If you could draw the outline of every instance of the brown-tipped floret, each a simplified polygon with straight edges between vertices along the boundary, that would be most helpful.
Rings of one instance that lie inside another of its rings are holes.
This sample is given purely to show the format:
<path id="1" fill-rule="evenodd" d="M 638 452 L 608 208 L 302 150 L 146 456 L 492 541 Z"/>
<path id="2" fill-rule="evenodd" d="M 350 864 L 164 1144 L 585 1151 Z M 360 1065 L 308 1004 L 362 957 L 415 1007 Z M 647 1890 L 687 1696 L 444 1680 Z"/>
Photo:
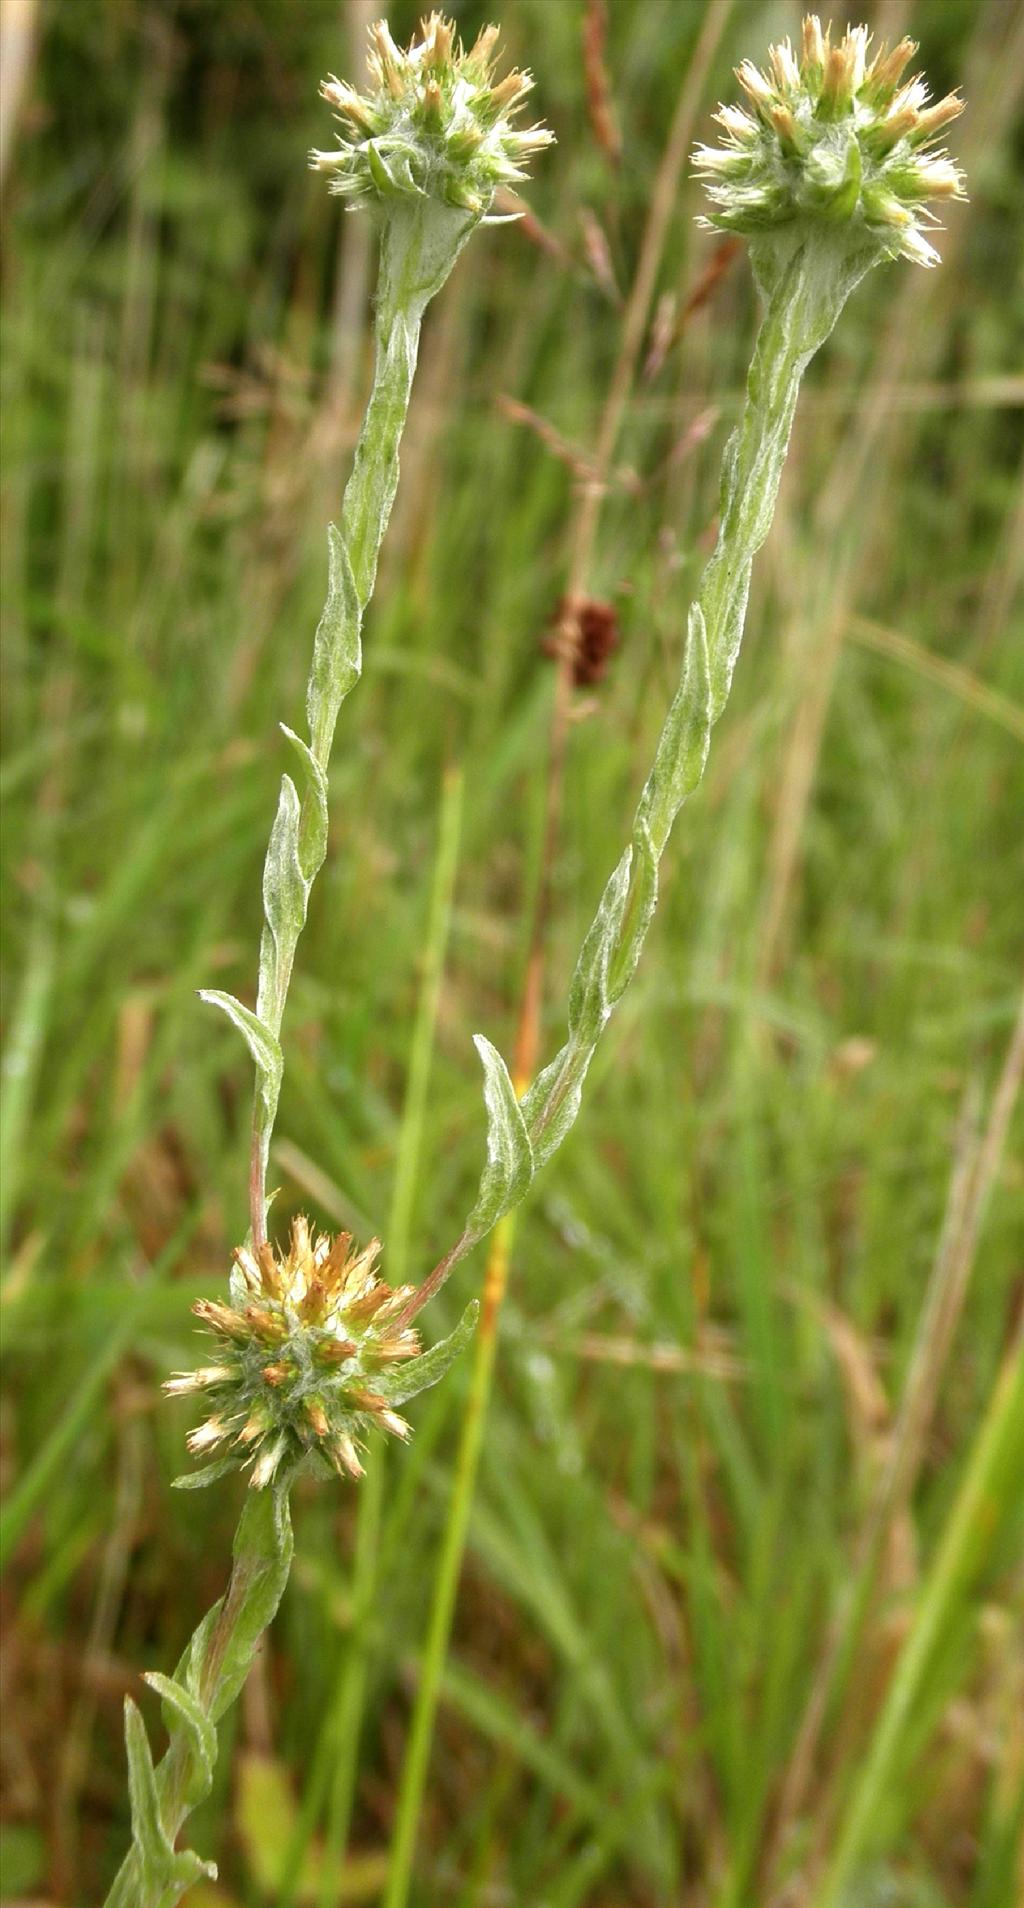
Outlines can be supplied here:
<path id="1" fill-rule="evenodd" d="M 435 11 L 421 22 L 419 38 L 400 49 L 383 19 L 370 26 L 368 63 L 374 90 L 364 95 L 331 75 L 320 89 L 337 116 L 339 144 L 335 150 L 311 152 L 310 165 L 329 175 L 331 190 L 345 196 L 353 205 L 407 198 L 433 199 L 481 218 L 488 212 L 499 185 L 512 186 L 526 178 L 525 163 L 554 138 L 542 124 L 516 131 L 511 124 L 534 84 L 530 74 L 514 70 L 495 82 L 493 64 L 498 28 L 486 26 L 467 53 L 458 39 L 454 22 Z"/>
<path id="2" fill-rule="evenodd" d="M 788 40 L 770 48 L 765 73 L 746 60 L 736 71 L 749 108 L 723 107 L 716 117 L 727 135 L 721 147 L 699 146 L 694 157 L 714 208 L 705 223 L 728 230 L 757 235 L 804 221 L 834 235 L 837 243 L 877 245 L 879 256 L 903 256 L 930 266 L 940 257 L 922 231 L 928 200 L 964 196 L 963 176 L 949 156 L 931 147 L 935 135 L 962 112 L 963 102 L 955 93 L 931 105 L 921 77 L 900 83 L 917 46 L 907 38 L 868 61 L 870 34 L 860 25 L 835 40 L 814 14 L 804 20 L 799 61 Z"/>
<path id="3" fill-rule="evenodd" d="M 172 1395 L 206 1392 L 212 1414 L 188 1436 L 188 1448 L 195 1456 L 227 1447 L 238 1463 L 250 1466 L 250 1483 L 257 1489 L 272 1481 L 284 1464 L 314 1452 L 349 1477 L 363 1474 L 357 1450 L 372 1427 L 404 1440 L 410 1429 L 393 1405 L 419 1388 L 408 1369 L 422 1354 L 417 1332 L 394 1323 L 412 1288 L 392 1288 L 378 1275 L 379 1241 L 357 1250 L 349 1233 L 314 1236 L 304 1216 L 293 1220 L 287 1252 L 280 1254 L 270 1245 L 235 1250 L 230 1305 L 202 1299 L 193 1311 L 218 1340 L 218 1362 L 170 1377 L 164 1388 Z"/>

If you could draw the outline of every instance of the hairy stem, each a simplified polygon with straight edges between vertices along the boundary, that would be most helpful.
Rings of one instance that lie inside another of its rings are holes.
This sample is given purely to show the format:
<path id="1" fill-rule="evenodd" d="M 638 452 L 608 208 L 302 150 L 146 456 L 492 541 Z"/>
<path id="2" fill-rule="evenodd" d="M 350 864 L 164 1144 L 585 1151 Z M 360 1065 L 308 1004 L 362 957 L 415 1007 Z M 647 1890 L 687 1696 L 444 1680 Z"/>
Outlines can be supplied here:
<path id="1" fill-rule="evenodd" d="M 476 219 L 428 201 L 394 210 L 382 225 L 373 383 L 342 504 L 340 527 L 331 534 L 331 584 L 316 638 L 306 697 L 309 745 L 290 737 L 304 761 L 305 787 L 301 802 L 286 776 L 265 862 L 263 883 L 265 923 L 262 935 L 256 1018 L 276 1044 L 280 1034 L 297 944 L 305 922 L 309 893 L 326 853 L 328 767 L 341 702 L 358 678 L 361 665 L 360 638 L 362 619 L 374 588 L 378 558 L 398 485 L 400 445 L 408 410 L 425 307 L 447 277 Z M 280 1087 L 280 1062 L 272 1081 L 261 1072 L 255 1096 L 250 1157 L 249 1201 L 252 1236 L 257 1247 L 266 1240 L 266 1170 Z"/>
<path id="2" fill-rule="evenodd" d="M 409 404 L 423 312 L 445 281 L 478 217 L 425 199 L 395 206 L 382 223 L 373 386 L 343 501 L 340 526 L 330 528 L 329 594 L 317 629 L 306 697 L 309 742 L 285 730 L 302 766 L 303 796 L 285 775 L 263 869 L 264 915 L 256 1014 L 226 994 L 207 994 L 241 1029 L 256 1060 L 257 1078 L 250 1164 L 250 1215 L 254 1245 L 266 1241 L 266 1169 L 283 1068 L 279 1037 L 298 940 L 304 925 L 311 886 L 325 858 L 328 826 L 327 769 L 341 703 L 360 675 L 360 624 L 375 583 L 378 556 L 398 484 L 400 443 Z M 187 1814 L 209 1791 L 217 1750 L 216 1723 L 241 1689 L 260 1636 L 276 1610 L 290 1567 L 292 1545 L 285 1483 L 255 1491 L 242 1513 L 234 1546 L 234 1568 L 226 1596 L 199 1625 L 174 1678 L 149 1677 L 163 1698 L 170 1745 L 158 1769 L 154 1769 L 141 1717 L 129 1698 L 126 1723 L 134 1843 L 108 1898 L 108 1908 L 170 1908 L 193 1882 L 213 1870 L 197 1856 L 174 1845 Z"/>
<path id="3" fill-rule="evenodd" d="M 682 683 L 666 720 L 634 820 L 629 888 L 608 968 L 629 982 L 652 913 L 648 900 L 677 812 L 702 779 L 709 731 L 725 707 L 742 638 L 753 561 L 771 526 L 802 376 L 811 356 L 833 327 L 852 284 L 828 270 L 829 262 L 809 240 L 797 245 L 781 269 L 772 255 L 770 272 L 761 272 L 767 303 L 747 379 L 747 395 L 742 418 L 724 449 L 718 538 L 698 591 Z M 542 1079 L 543 1092 L 528 1097 L 527 1128 L 535 1153 L 548 1154 L 552 1131 L 561 1137 L 561 1117 L 578 1099 L 600 1032 L 582 1023 Z M 692 629 L 702 621 L 706 651 L 706 689 L 701 681 Z"/>
<path id="4" fill-rule="evenodd" d="M 188 1852 L 175 1852 L 175 1840 L 187 1816 L 210 1791 L 217 1747 L 216 1724 L 238 1695 L 264 1631 L 276 1612 L 291 1567 L 292 1539 L 288 1500 L 291 1478 L 284 1478 L 272 1488 L 249 1495 L 239 1521 L 233 1547 L 233 1568 L 226 1595 L 205 1615 L 188 1644 L 174 1678 L 148 1678 L 164 1699 L 164 1716 L 170 1740 L 164 1757 L 154 1771 L 137 1710 L 130 1698 L 125 1702 L 134 1842 L 107 1897 L 105 1908 L 169 1908 L 210 1867 Z"/>
<path id="5" fill-rule="evenodd" d="M 574 604 L 587 591 L 607 480 L 621 431 L 651 310 L 658 273 L 707 68 L 726 23 L 732 0 L 712 0 L 679 100 L 657 176 L 624 319 L 620 345 L 597 435 L 593 482 L 585 488 L 570 534 L 566 584 L 566 617 L 559 644 L 549 733 L 540 870 L 528 945 L 515 1040 L 512 1076 L 517 1097 L 521 1099 L 536 1074 L 541 1035 L 545 955 L 561 817 L 577 633 L 573 619 Z M 508 1212 L 491 1234 L 483 1280 L 483 1301 L 441 1552 L 433 1583 L 429 1625 L 403 1768 L 391 1859 L 387 1908 L 406 1908 L 439 1697 L 447 1655 L 494 1374 L 498 1335 L 516 1229 L 516 1212 Z"/>
<path id="6" fill-rule="evenodd" d="M 633 976 L 657 900 L 658 866 L 679 808 L 702 779 L 711 729 L 725 706 L 742 637 L 753 559 L 770 529 L 802 376 L 808 362 L 833 329 L 848 295 L 874 261 L 874 253 L 840 248 L 812 232 L 756 241 L 750 252 L 765 308 L 748 376 L 745 409 L 723 452 L 719 535 L 690 612 L 681 683 L 670 708 L 634 819 L 631 841 L 606 886 L 597 915 L 583 943 L 570 990 L 568 1040 L 520 1098 L 524 1145 L 529 1147 L 531 1175 L 558 1148 L 577 1116 L 586 1075 L 602 1030 Z M 470 1222 L 411 1298 L 399 1322 L 405 1325 L 436 1294 L 458 1262 L 489 1231 Z"/>

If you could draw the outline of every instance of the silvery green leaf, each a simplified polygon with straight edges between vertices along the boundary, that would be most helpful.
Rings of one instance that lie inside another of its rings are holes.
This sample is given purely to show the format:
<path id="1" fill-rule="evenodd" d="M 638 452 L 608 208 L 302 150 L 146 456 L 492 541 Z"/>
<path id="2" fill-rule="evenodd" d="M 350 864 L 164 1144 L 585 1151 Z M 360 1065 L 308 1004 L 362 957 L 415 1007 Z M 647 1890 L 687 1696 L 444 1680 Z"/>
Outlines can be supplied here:
<path id="1" fill-rule="evenodd" d="M 280 729 L 301 760 L 312 800 L 300 825 L 299 834 L 299 864 L 307 890 L 325 860 L 328 832 L 328 792 L 325 772 L 306 743 L 283 722 Z"/>
<path id="2" fill-rule="evenodd" d="M 203 1671 L 210 1646 L 220 1618 L 224 1599 L 221 1598 L 206 1612 L 190 1638 L 175 1669 L 175 1681 L 184 1686 L 197 1701 L 204 1703 L 204 1682 Z"/>
<path id="3" fill-rule="evenodd" d="M 360 624 L 361 607 L 344 538 L 335 524 L 328 526 L 329 575 L 327 596 L 314 638 L 314 651 L 307 693 L 307 714 L 311 736 L 332 735 L 341 703 L 359 679 L 361 668 Z"/>
<path id="4" fill-rule="evenodd" d="M 256 1015 L 233 996 L 220 990 L 203 989 L 199 991 L 201 1000 L 218 1007 L 225 1012 L 245 1038 L 255 1063 L 264 1101 L 272 1101 L 275 1108 L 283 1071 L 283 1058 L 279 1043 L 273 1033 Z"/>
<path id="5" fill-rule="evenodd" d="M 134 1849 L 139 1887 L 137 1902 L 148 1907 L 171 1908 L 191 1885 L 202 1878 L 216 1879 L 216 1865 L 205 1862 L 191 1850 L 175 1851 L 162 1823 L 158 1783 L 141 1714 L 130 1697 L 125 1700 L 125 1727 Z"/>
<path id="6" fill-rule="evenodd" d="M 583 1086 L 596 1043 L 585 1044 L 571 1037 L 557 1056 L 537 1076 L 524 1098 L 522 1108 L 532 1144 L 535 1171 L 539 1170 L 559 1147 L 576 1120 L 580 1107 Z"/>
<path id="7" fill-rule="evenodd" d="M 289 958 L 304 922 L 308 895 L 308 884 L 303 875 L 299 857 L 299 827 L 301 808 L 297 790 L 287 773 L 282 779 L 278 805 L 271 831 L 263 870 L 263 901 L 265 918 L 271 934 L 278 963 Z M 264 977 L 261 972 L 260 993 L 263 997 Z"/>
<path id="8" fill-rule="evenodd" d="M 164 1880 L 173 1852 L 162 1823 L 156 1777 L 146 1731 L 140 1711 L 131 1697 L 126 1697 L 124 1705 L 125 1730 L 133 1836 L 147 1882 L 159 1882 Z"/>
<path id="9" fill-rule="evenodd" d="M 246 1680 L 257 1643 L 277 1611 L 290 1569 L 293 1543 L 287 1493 L 288 1481 L 282 1480 L 261 1491 L 250 1491 L 234 1538 L 233 1553 L 236 1577 L 242 1572 L 246 1589 L 236 1605 L 231 1631 L 217 1664 L 214 1685 L 207 1698 L 207 1713 L 215 1724 L 230 1706 Z M 187 1673 L 183 1680 L 194 1695 L 201 1687 Z M 209 1647 L 204 1634 L 204 1650 Z"/>
<path id="10" fill-rule="evenodd" d="M 171 1488 L 179 1490 L 193 1490 L 203 1488 L 214 1483 L 230 1472 L 237 1470 L 237 1461 L 233 1456 L 216 1460 L 192 1472 L 182 1474 L 172 1480 Z"/>
<path id="11" fill-rule="evenodd" d="M 174 1890 L 161 1897 L 161 1908 L 171 1908 L 171 1904 L 181 1900 L 186 1891 L 200 1880 L 216 1880 L 218 1875 L 217 1863 L 202 1860 L 194 1851 L 187 1849 L 174 1853 L 169 1869 L 169 1885 Z"/>
<path id="12" fill-rule="evenodd" d="M 500 1054 L 484 1036 L 477 1035 L 473 1038 L 484 1069 L 484 1095 L 488 1121 L 487 1142 L 487 1160 L 480 1182 L 477 1199 L 466 1225 L 466 1235 L 472 1239 L 481 1238 L 512 1207 L 524 1196 L 534 1172 L 531 1144 L 506 1066 Z"/>
<path id="13" fill-rule="evenodd" d="M 467 1307 L 454 1331 L 416 1358 L 388 1372 L 374 1376 L 373 1385 L 392 1405 L 400 1405 L 438 1382 L 445 1374 L 468 1342 L 476 1326 L 479 1314 L 479 1303 L 475 1299 Z"/>
<path id="14" fill-rule="evenodd" d="M 649 833 L 642 819 L 638 818 L 634 826 L 630 895 L 625 912 L 620 939 L 610 962 L 607 977 L 607 997 L 610 1007 L 615 1005 L 623 995 L 634 975 L 658 898 L 658 865 Z"/>
<path id="15" fill-rule="evenodd" d="M 689 610 L 687 643 L 681 682 L 668 713 L 651 770 L 638 807 L 637 822 L 648 830 L 655 859 L 660 858 L 679 807 L 701 781 L 709 746 L 711 722 L 711 689 L 707 634 L 702 610 L 696 602 Z"/>
<path id="16" fill-rule="evenodd" d="M 595 918 L 583 942 L 571 984 L 568 1009 L 569 1032 L 584 1045 L 593 1046 L 611 1011 L 608 984 L 609 969 L 618 941 L 629 891 L 633 848 L 627 848 L 607 883 Z"/>
<path id="17" fill-rule="evenodd" d="M 188 1793 L 189 1805 L 194 1806 L 211 1788 L 217 1753 L 216 1730 L 194 1695 L 179 1682 L 158 1672 L 144 1673 L 144 1680 L 161 1697 L 165 1707 L 165 1723 L 172 1738 L 183 1728 L 188 1737 L 195 1764 L 195 1775 Z M 166 1709 L 173 1711 L 169 1717 Z"/>

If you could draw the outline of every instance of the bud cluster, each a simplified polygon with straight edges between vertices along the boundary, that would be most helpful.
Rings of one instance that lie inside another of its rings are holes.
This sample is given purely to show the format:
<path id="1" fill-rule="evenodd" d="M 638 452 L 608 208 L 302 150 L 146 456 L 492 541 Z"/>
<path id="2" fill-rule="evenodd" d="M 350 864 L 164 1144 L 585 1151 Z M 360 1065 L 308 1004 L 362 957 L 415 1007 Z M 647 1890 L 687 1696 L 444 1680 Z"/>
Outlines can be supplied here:
<path id="1" fill-rule="evenodd" d="M 530 74 L 514 70 L 493 84 L 493 63 L 498 27 L 486 26 L 468 52 L 463 49 L 452 21 L 435 11 L 421 22 L 420 37 L 403 50 L 396 45 L 385 20 L 371 25 L 369 63 L 374 89 L 365 95 L 332 76 L 322 84 L 321 94 L 335 110 L 339 127 L 339 148 L 310 154 L 312 168 L 329 173 L 331 189 L 356 204 L 404 197 L 431 198 L 480 216 L 487 212 L 499 185 L 515 185 L 527 176 L 523 166 L 532 154 L 551 143 L 554 135 L 540 125 L 516 131 L 511 123 L 534 84 Z"/>
<path id="2" fill-rule="evenodd" d="M 413 1288 L 392 1288 L 373 1271 L 381 1247 L 376 1240 L 354 1253 L 350 1234 L 313 1236 L 305 1217 L 293 1220 L 288 1252 L 281 1258 L 271 1244 L 235 1250 L 230 1305 L 200 1299 L 192 1308 L 217 1340 L 216 1363 L 168 1379 L 164 1389 L 172 1395 L 205 1392 L 211 1415 L 187 1439 L 193 1456 L 231 1447 L 225 1464 L 251 1465 L 249 1484 L 258 1490 L 270 1483 L 282 1466 L 316 1452 L 342 1475 L 361 1476 L 359 1446 L 366 1432 L 375 1427 L 405 1439 L 410 1427 L 393 1408 L 393 1394 L 409 1395 L 416 1386 L 394 1384 L 395 1367 L 420 1355 L 419 1336 L 398 1321 Z"/>
<path id="3" fill-rule="evenodd" d="M 917 48 L 906 38 L 890 50 L 883 46 L 868 64 L 869 34 L 866 26 L 852 28 L 836 43 L 813 14 L 804 20 L 799 61 L 788 39 L 770 48 L 766 73 L 747 60 L 736 73 L 753 111 L 726 105 L 715 116 L 727 135 L 722 147 L 698 147 L 694 159 L 715 208 L 706 223 L 726 230 L 758 234 L 803 218 L 848 231 L 855 239 L 872 238 L 888 256 L 902 255 L 927 266 L 938 262 L 938 255 L 922 233 L 922 222 L 936 222 L 926 209 L 929 200 L 964 196 L 962 173 L 946 153 L 934 150 L 935 135 L 962 111 L 963 102 L 955 93 L 933 104 L 921 76 L 902 81 Z"/>

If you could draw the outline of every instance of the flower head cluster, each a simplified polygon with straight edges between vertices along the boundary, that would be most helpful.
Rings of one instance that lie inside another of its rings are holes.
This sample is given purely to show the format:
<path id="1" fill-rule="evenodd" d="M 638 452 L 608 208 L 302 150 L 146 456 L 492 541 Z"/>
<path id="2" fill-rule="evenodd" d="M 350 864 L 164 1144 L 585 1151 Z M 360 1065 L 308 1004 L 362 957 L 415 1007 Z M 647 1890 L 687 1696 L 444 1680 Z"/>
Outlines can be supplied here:
<path id="1" fill-rule="evenodd" d="M 870 235 L 889 256 L 902 255 L 927 266 L 938 262 L 938 255 L 922 233 L 929 200 L 963 196 L 963 175 L 945 152 L 935 150 L 935 136 L 962 111 L 963 101 L 955 94 L 931 104 L 923 78 L 902 79 L 917 48 L 908 38 L 868 59 L 869 29 L 857 26 L 835 42 L 813 14 L 804 20 L 799 61 L 788 40 L 770 48 L 766 73 L 745 61 L 736 73 L 753 111 L 725 105 L 716 116 L 727 137 L 722 147 L 698 147 L 694 160 L 714 206 L 708 224 L 753 235 L 803 217 L 848 230 L 857 240 Z"/>
<path id="2" fill-rule="evenodd" d="M 332 76 L 322 84 L 322 95 L 334 109 L 339 123 L 339 148 L 310 153 L 310 165 L 331 175 L 331 189 L 356 204 L 405 196 L 433 198 L 481 216 L 488 211 L 498 185 L 513 185 L 527 177 L 523 166 L 532 154 L 551 143 L 553 135 L 541 125 L 518 131 L 511 125 L 533 84 L 531 74 L 514 70 L 493 84 L 493 63 L 498 27 L 486 26 L 468 52 L 463 49 L 452 21 L 435 11 L 421 22 L 420 36 L 405 49 L 398 48 L 384 20 L 371 25 L 369 64 L 375 88 L 364 95 Z"/>
<path id="3" fill-rule="evenodd" d="M 404 1440 L 410 1429 L 393 1405 L 420 1387 L 397 1378 L 402 1365 L 420 1356 L 419 1336 L 398 1320 L 413 1288 L 391 1288 L 373 1270 L 381 1247 L 377 1241 L 354 1253 L 350 1234 L 313 1236 L 305 1217 L 293 1220 L 288 1252 L 280 1257 L 271 1245 L 235 1250 L 230 1305 L 199 1299 L 193 1309 L 217 1340 L 216 1363 L 171 1377 L 164 1387 L 171 1395 L 205 1392 L 211 1414 L 187 1439 L 193 1456 L 230 1447 L 229 1455 L 215 1470 L 249 1464 L 251 1486 L 262 1489 L 284 1465 L 316 1452 L 342 1474 L 361 1476 L 359 1445 L 365 1433 L 376 1426 Z"/>

